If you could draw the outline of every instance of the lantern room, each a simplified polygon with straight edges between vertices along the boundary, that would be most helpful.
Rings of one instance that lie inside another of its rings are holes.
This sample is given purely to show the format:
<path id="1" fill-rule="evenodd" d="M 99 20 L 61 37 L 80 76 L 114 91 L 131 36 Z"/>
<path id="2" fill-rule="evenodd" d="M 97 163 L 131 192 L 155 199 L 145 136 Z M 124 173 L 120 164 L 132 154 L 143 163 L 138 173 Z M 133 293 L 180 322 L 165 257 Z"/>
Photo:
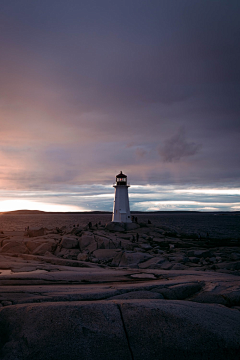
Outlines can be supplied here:
<path id="1" fill-rule="evenodd" d="M 117 175 L 116 176 L 116 185 L 125 185 L 126 187 L 127 183 L 127 177 L 126 175 L 122 173 L 122 171 Z"/>

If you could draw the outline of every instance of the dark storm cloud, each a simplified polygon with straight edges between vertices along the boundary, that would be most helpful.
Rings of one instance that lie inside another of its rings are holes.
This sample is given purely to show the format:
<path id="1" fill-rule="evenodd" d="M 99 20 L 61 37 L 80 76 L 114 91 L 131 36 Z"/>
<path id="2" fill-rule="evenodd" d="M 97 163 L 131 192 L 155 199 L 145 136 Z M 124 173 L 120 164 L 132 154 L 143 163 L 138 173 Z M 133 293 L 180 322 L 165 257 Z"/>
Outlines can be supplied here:
<path id="1" fill-rule="evenodd" d="M 191 142 L 186 139 L 185 128 L 184 129 L 183 127 L 179 129 L 177 133 L 170 138 L 164 141 L 164 145 L 161 147 L 159 147 L 159 153 L 163 159 L 164 162 L 176 162 L 181 160 L 182 158 L 195 155 L 199 150 L 201 146 L 201 145 L 194 143 L 196 142 Z"/>
<path id="2" fill-rule="evenodd" d="M 117 1 L 35 0 L 2 0 L 0 15 L 0 41 L 1 45 L 0 62 L 0 126 L 2 187 L 47 189 L 66 184 L 110 184 L 116 172 L 123 170 L 129 175 L 133 184 L 188 184 L 233 186 L 237 184 L 240 174 L 239 152 L 240 114 L 240 48 L 239 1 L 179 0 L 146 1 L 142 0 Z M 185 134 L 177 130 L 185 127 Z"/>
<path id="3" fill-rule="evenodd" d="M 28 58 L 28 63 L 32 60 L 39 71 L 52 71 L 52 78 L 56 83 L 69 88 L 71 99 L 74 91 L 78 90 L 74 97 L 76 102 L 92 108 L 115 106 L 125 104 L 129 106 L 134 101 L 171 103 L 177 101 L 182 101 L 198 93 L 204 93 L 206 85 L 210 83 L 235 82 L 239 79 L 239 68 L 237 64 L 239 57 L 239 48 L 237 44 L 239 33 L 236 14 L 239 9 L 238 2 L 180 1 L 152 1 L 148 4 L 144 1 L 116 2 L 97 1 L 83 2 L 50 2 L 41 1 L 22 6 L 25 2 L 14 3 L 13 7 L 9 1 L 3 8 L 8 15 L 5 32 L 10 44 L 18 42 L 18 48 L 21 57 Z"/>

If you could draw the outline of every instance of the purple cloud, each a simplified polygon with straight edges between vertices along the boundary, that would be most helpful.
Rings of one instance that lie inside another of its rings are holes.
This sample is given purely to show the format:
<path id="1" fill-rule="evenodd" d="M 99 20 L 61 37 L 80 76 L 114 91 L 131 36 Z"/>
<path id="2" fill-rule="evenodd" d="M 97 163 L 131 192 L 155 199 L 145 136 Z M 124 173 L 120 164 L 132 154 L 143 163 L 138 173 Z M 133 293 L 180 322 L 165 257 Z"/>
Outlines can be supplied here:
<path id="1" fill-rule="evenodd" d="M 195 155 L 200 149 L 201 145 L 194 142 L 189 141 L 186 139 L 185 128 L 181 127 L 176 134 L 169 138 L 170 139 L 165 140 L 163 146 L 159 147 L 158 151 L 164 162 L 176 162 L 181 161 L 183 157 L 184 158 Z"/>

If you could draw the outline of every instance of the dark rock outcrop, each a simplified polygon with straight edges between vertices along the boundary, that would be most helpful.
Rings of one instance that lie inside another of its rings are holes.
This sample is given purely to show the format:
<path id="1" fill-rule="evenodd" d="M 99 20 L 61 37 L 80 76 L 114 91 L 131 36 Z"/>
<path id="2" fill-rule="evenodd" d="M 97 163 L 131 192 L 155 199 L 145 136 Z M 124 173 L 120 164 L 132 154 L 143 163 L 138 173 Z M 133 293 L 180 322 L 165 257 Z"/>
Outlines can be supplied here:
<path id="1" fill-rule="evenodd" d="M 202 359 L 235 360 L 239 358 L 240 350 L 240 312 L 217 305 L 201 304 L 184 301 L 172 301 L 157 299 L 149 300 L 121 300 L 90 302 L 72 302 L 19 305 L 4 307 L 0 309 L 0 359 L 5 360 L 38 360 L 42 359 L 63 360 L 103 360 L 142 359 L 157 360 L 161 359 L 176 360 L 191 359 L 198 360 Z"/>

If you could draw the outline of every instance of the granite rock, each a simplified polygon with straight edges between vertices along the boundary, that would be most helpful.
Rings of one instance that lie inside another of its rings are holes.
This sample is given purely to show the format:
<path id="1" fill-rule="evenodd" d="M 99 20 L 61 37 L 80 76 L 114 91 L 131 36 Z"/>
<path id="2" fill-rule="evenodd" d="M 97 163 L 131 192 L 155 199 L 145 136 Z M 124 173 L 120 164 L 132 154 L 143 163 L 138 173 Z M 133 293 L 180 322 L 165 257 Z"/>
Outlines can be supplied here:
<path id="1" fill-rule="evenodd" d="M 16 241 L 12 240 L 14 241 L 10 241 L 4 245 L 3 246 L 0 250 L 1 253 L 9 253 L 24 254 L 24 253 L 28 254 L 29 252 L 29 251 L 25 245 L 22 241 Z"/>
<path id="2" fill-rule="evenodd" d="M 154 257 L 146 261 L 139 264 L 139 268 L 144 269 L 149 269 L 147 268 L 151 269 L 158 268 L 158 265 L 163 263 L 167 260 L 163 257 L 161 257 L 157 256 L 159 257 Z"/>
<path id="3" fill-rule="evenodd" d="M 79 239 L 79 247 L 81 251 L 82 251 L 87 248 L 87 247 L 93 243 L 95 243 L 94 235 L 90 233 L 91 234 L 86 234 L 84 233 Z"/>
<path id="4" fill-rule="evenodd" d="M 136 266 L 140 263 L 152 258 L 152 256 L 146 253 L 138 252 L 126 252 L 128 251 L 124 252 L 121 258 L 121 260 L 119 264 L 120 267 L 135 266 Z"/>
<path id="5" fill-rule="evenodd" d="M 75 238 L 77 237 L 63 236 L 60 245 L 61 246 L 64 248 L 69 249 L 73 249 L 78 247 L 78 239 Z"/>
<path id="6" fill-rule="evenodd" d="M 103 261 L 108 261 L 113 259 L 118 253 L 122 251 L 114 249 L 98 249 L 93 252 L 93 254 L 98 260 Z"/>
<path id="7" fill-rule="evenodd" d="M 158 290 L 157 291 L 161 293 L 166 299 L 170 299 L 175 300 L 173 299 L 181 300 L 185 299 L 200 291 L 202 288 L 203 284 L 199 282 L 195 282 L 191 283 L 186 283 L 174 285 L 167 288 L 163 288 Z"/>
<path id="8" fill-rule="evenodd" d="M 161 359 L 176 360 L 183 360 L 188 359 L 201 360 L 205 359 L 212 360 L 235 360 L 239 358 L 240 346 L 240 312 L 235 309 L 230 309 L 217 305 L 202 304 L 185 301 L 154 299 L 122 300 L 68 302 L 15 305 L 0 308 L 0 356 L 2 360 L 48 359 L 57 360 L 76 360 L 80 359 L 96 360 L 141 359 L 157 360 Z"/>

